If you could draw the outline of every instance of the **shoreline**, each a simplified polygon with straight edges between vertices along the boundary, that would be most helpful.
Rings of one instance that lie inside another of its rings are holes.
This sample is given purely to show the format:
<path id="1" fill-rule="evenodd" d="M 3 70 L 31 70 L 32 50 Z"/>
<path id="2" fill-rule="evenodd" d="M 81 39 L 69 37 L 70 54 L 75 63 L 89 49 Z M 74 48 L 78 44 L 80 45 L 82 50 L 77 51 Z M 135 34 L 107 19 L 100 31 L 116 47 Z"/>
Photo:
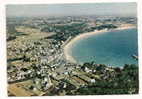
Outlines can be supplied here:
<path id="1" fill-rule="evenodd" d="M 97 30 L 93 32 L 89 32 L 80 34 L 75 37 L 69 41 L 69 42 L 64 45 L 63 50 L 64 55 L 66 60 L 73 63 L 77 63 L 77 62 L 69 53 L 71 47 L 73 46 L 74 42 L 75 42 L 82 39 L 86 38 L 92 35 L 103 33 L 114 31 L 121 30 L 129 29 L 136 28 L 136 26 L 124 26 L 120 27 L 117 27 L 119 28 L 109 30 L 105 29 L 101 30 Z"/>

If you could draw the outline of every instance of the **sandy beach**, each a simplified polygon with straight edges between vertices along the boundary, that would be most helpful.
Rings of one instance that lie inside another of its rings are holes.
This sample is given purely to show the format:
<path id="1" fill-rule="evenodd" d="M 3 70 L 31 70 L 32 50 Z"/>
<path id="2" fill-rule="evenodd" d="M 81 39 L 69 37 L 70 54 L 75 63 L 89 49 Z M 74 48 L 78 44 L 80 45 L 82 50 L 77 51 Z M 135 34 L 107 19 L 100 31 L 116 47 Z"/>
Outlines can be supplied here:
<path id="1" fill-rule="evenodd" d="M 63 49 L 64 51 L 64 55 L 67 61 L 69 61 L 73 63 L 77 63 L 75 59 L 69 54 L 70 49 L 76 41 L 86 38 L 92 35 L 101 34 L 99 33 L 104 33 L 117 30 L 122 30 L 127 29 L 136 28 L 136 26 L 132 26 L 126 25 L 125 26 L 123 25 L 115 29 L 109 30 L 106 29 L 102 30 L 97 31 L 99 30 L 97 30 L 93 32 L 90 32 L 81 34 L 70 40 L 70 42 L 69 42 L 65 45 Z"/>

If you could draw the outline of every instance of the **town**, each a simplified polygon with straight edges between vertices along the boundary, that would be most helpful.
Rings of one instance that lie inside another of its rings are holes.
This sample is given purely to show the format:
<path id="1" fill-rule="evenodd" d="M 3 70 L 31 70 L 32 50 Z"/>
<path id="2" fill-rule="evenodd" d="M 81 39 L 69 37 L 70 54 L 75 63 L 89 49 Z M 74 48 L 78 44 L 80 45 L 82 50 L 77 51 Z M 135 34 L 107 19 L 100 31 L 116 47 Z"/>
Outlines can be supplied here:
<path id="1" fill-rule="evenodd" d="M 72 63 L 66 60 L 64 56 L 63 47 L 73 38 L 80 34 L 97 30 L 101 30 L 105 29 L 110 30 L 123 27 L 132 26 L 136 27 L 137 17 L 129 17 L 107 16 L 66 16 L 62 17 L 7 17 L 7 69 L 8 91 L 8 96 L 46 96 L 61 95 L 59 96 L 67 95 L 104 94 L 133 94 L 138 93 L 138 66 L 134 66 L 137 64 L 125 64 L 124 68 L 109 66 L 102 64 L 95 64 L 95 57 L 93 62 L 87 62 L 83 64 Z M 101 88 L 104 89 L 101 93 Z M 93 89 L 88 89 L 92 87 Z"/>

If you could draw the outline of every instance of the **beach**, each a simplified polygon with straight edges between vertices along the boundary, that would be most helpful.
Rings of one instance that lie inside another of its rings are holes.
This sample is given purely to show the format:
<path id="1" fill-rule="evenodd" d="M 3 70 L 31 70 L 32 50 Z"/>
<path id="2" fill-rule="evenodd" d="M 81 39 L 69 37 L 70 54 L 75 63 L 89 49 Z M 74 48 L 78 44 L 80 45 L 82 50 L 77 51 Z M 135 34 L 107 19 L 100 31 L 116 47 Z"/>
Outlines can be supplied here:
<path id="1" fill-rule="evenodd" d="M 101 34 L 99 33 L 104 33 L 112 31 L 121 30 L 127 29 L 136 28 L 136 26 L 127 25 L 123 25 L 115 29 L 109 30 L 106 29 L 102 30 L 97 30 L 93 32 L 89 32 L 78 35 L 74 38 L 69 41 L 69 42 L 65 44 L 63 49 L 65 58 L 66 60 L 73 63 L 77 63 L 77 62 L 69 53 L 70 49 L 76 41 L 87 38 L 88 37 L 92 35 Z"/>

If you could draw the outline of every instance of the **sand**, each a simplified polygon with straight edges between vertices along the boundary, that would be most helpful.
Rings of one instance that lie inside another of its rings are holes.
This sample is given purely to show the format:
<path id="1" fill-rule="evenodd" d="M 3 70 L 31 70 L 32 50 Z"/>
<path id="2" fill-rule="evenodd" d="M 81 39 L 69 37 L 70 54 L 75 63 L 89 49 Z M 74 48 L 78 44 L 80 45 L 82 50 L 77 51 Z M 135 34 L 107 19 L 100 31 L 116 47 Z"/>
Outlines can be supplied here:
<path id="1" fill-rule="evenodd" d="M 115 29 L 111 30 L 104 29 L 104 30 L 97 31 L 85 33 L 81 34 L 70 40 L 70 42 L 69 42 L 65 45 L 63 49 L 64 51 L 64 55 L 67 61 L 74 63 L 78 63 L 77 62 L 69 53 L 70 49 L 76 41 L 86 38 L 92 35 L 101 34 L 99 33 L 104 33 L 117 30 L 121 30 L 133 28 L 137 28 L 135 26 L 131 26 L 127 25 L 125 26 L 121 26 Z"/>

